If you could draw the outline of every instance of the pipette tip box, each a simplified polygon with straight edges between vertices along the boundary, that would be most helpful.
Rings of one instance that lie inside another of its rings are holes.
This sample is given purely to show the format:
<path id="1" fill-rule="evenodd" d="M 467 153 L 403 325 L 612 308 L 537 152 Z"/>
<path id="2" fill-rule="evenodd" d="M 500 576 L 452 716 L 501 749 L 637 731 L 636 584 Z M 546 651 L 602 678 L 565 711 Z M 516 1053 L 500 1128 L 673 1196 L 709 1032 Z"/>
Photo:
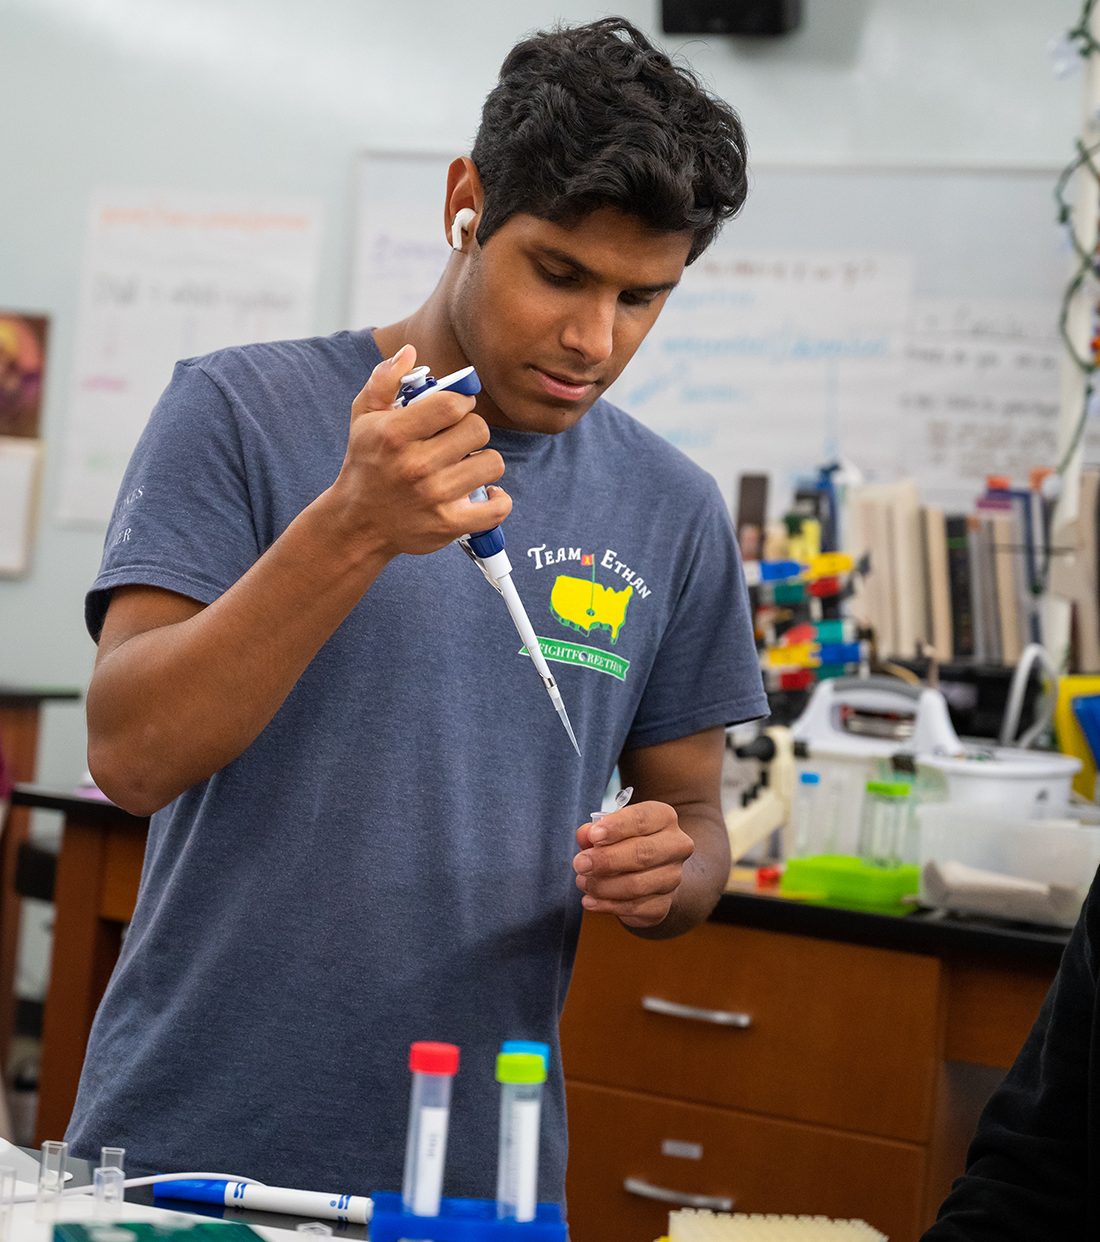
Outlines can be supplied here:
<path id="1" fill-rule="evenodd" d="M 567 1234 L 559 1205 L 550 1203 L 537 1204 L 535 1221 L 521 1223 L 497 1219 L 495 1200 L 442 1198 L 439 1217 L 424 1218 L 403 1211 L 401 1194 L 394 1192 L 372 1192 L 373 1210 L 370 1226 L 370 1242 L 397 1242 L 401 1239 L 424 1236 L 426 1230 L 433 1242 L 566 1242 Z"/>

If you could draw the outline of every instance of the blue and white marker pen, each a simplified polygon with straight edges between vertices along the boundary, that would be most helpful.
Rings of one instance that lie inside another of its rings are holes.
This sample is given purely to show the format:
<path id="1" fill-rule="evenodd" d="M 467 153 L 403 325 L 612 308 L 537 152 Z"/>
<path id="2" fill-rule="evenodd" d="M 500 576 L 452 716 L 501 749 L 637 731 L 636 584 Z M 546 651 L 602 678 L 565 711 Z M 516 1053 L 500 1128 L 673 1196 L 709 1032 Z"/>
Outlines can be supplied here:
<path id="1" fill-rule="evenodd" d="M 506 552 L 504 534 L 499 526 L 463 537 L 458 542 L 479 567 L 490 583 L 503 597 L 512 619 L 577 753 L 581 753 L 557 684 L 542 653 L 538 640 L 511 577 L 512 567 Z M 402 386 L 397 401 L 400 406 L 408 406 L 429 395 L 442 391 L 455 391 L 467 395 L 476 395 L 482 387 L 473 367 L 468 367 L 436 380 L 430 375 L 427 367 L 421 366 L 402 378 Z M 472 502 L 488 501 L 487 490 L 481 486 L 468 496 Z"/>
<path id="2" fill-rule="evenodd" d="M 368 1223 L 371 1215 L 371 1201 L 369 1197 L 297 1190 L 228 1180 L 173 1180 L 154 1183 L 154 1198 L 159 1201 L 172 1199 L 217 1204 L 225 1206 L 327 1219 L 358 1224 Z"/>

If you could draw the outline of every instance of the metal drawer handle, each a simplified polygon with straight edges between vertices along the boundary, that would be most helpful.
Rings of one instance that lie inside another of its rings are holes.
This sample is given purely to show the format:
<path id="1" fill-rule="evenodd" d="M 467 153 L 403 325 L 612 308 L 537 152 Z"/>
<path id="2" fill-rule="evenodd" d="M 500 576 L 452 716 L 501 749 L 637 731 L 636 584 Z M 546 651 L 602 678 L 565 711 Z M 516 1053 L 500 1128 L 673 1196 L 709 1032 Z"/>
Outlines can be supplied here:
<path id="1" fill-rule="evenodd" d="M 635 1195 L 679 1206 L 723 1212 L 731 1212 L 735 1201 L 732 1197 L 699 1195 L 659 1187 L 637 1178 L 627 1177 L 624 1182 L 624 1190 Z"/>
<path id="2" fill-rule="evenodd" d="M 644 1010 L 665 1015 L 705 1022 L 718 1025 L 745 1028 L 751 1027 L 753 1021 L 750 1014 L 695 1007 L 664 1000 L 653 996 L 643 996 L 641 1002 Z"/>

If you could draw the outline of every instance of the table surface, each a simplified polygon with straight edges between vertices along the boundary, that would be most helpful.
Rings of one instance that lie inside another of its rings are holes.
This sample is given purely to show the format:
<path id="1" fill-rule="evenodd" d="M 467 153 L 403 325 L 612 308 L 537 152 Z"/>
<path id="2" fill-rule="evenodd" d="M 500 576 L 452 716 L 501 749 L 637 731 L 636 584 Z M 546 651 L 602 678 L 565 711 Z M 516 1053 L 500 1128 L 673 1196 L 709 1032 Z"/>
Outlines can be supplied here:
<path id="1" fill-rule="evenodd" d="M 195 1203 L 182 1200 L 155 1200 L 152 1186 L 126 1188 L 125 1197 L 127 1203 L 164 1208 L 176 1212 L 294 1231 L 310 1218 L 301 1216 Z M 92 1164 L 69 1156 L 65 1168 L 74 1176 L 65 1184 L 71 1188 L 92 1184 Z M 365 1239 L 369 1237 L 367 1226 L 326 1221 L 340 1238 Z M 40 1160 L 40 1151 L 33 1148 L 20 1148 L 24 1153 L 36 1160 Z"/>

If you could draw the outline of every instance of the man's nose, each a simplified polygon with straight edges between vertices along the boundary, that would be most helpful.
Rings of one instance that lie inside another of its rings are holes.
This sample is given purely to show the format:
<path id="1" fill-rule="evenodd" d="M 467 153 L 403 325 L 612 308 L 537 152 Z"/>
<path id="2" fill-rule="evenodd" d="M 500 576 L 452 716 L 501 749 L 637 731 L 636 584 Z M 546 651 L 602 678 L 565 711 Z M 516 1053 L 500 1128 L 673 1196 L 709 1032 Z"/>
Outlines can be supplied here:
<path id="1" fill-rule="evenodd" d="M 615 319 L 617 299 L 600 298 L 594 299 L 574 308 L 562 331 L 561 342 L 564 347 L 581 355 L 588 365 L 605 361 L 613 354 Z"/>

